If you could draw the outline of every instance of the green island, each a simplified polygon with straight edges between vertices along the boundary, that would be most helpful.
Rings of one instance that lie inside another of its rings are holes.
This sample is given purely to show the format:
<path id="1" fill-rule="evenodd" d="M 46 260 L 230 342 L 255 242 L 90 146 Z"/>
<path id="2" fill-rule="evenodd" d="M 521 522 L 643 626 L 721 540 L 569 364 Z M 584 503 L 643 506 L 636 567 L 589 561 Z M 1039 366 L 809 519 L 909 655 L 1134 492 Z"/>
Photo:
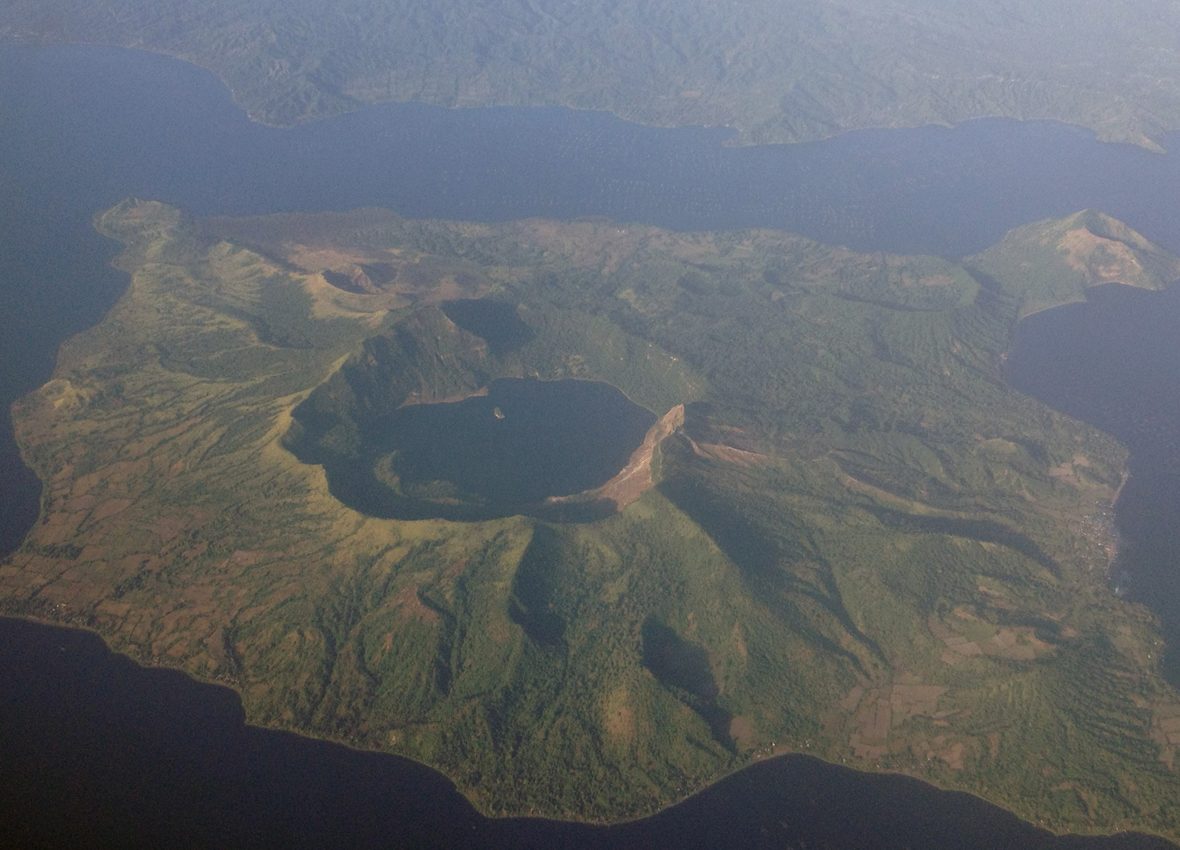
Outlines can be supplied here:
<path id="1" fill-rule="evenodd" d="M 0 39 L 46 43 L 83 42 L 149 49 L 190 60 L 219 74 L 253 118 L 283 125 L 383 101 L 420 101 L 453 106 L 554 105 L 609 111 L 632 121 L 665 126 L 733 126 L 743 143 L 791 142 L 826 138 L 852 129 L 952 124 L 979 117 L 1056 120 L 1091 128 L 1103 139 L 1156 147 L 1166 133 L 1180 129 L 1180 7 L 1150 0 L 1050 0 L 1018 5 L 1002 0 L 948 3 L 943 0 L 628 0 L 440 0 L 426 5 L 408 0 L 295 0 L 245 4 L 237 0 L 107 0 L 7 0 L 0 9 Z"/>
<path id="2" fill-rule="evenodd" d="M 19 550 L 0 565 L 0 612 L 95 628 L 117 651 L 235 687 L 251 722 L 409 756 L 444 771 L 484 813 L 612 821 L 649 814 L 760 758 L 796 751 L 867 770 L 895 771 L 977 794 L 1055 831 L 1134 830 L 1180 839 L 1180 697 L 1158 676 L 1159 632 L 1148 611 L 1114 597 L 1104 579 L 1118 542 L 1107 517 L 1125 472 L 1125 450 L 1111 438 L 1015 392 L 1003 382 L 1002 361 L 1017 319 L 1112 280 L 1155 289 L 1180 276 L 1180 261 L 1096 211 L 1019 228 L 993 248 L 963 261 L 857 253 L 780 232 L 682 233 L 602 221 L 484 224 L 406 220 L 386 211 L 198 219 L 156 202 L 127 200 L 96 218 L 100 231 L 121 242 L 130 288 L 100 324 L 64 344 L 52 379 L 13 408 L 22 454 L 45 484 L 40 519 Z M 494 436 L 518 423 L 519 393 L 538 390 L 527 427 L 587 427 L 568 451 L 622 420 L 586 476 L 501 492 L 499 479 L 458 481 L 440 451 L 433 466 L 409 466 L 401 442 L 454 436 L 439 420 Z M 588 397 L 611 409 L 603 424 L 575 404 Z"/>

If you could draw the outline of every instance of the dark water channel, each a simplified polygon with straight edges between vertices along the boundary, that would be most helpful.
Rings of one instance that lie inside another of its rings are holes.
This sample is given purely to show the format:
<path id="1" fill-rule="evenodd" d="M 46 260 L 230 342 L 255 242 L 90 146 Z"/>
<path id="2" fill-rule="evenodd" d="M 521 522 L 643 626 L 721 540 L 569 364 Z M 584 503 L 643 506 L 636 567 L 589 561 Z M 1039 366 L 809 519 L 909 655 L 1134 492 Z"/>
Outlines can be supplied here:
<path id="1" fill-rule="evenodd" d="M 984 248 L 1013 226 L 1091 206 L 1115 215 L 1173 250 L 1180 250 L 1180 157 L 1096 142 L 1088 132 L 1055 124 L 977 121 L 960 128 L 856 132 L 816 145 L 728 148 L 723 130 L 641 128 L 601 114 L 554 109 L 447 110 L 418 105 L 390 105 L 282 131 L 249 123 L 212 76 L 181 63 L 145 54 L 106 49 L 1 47 L 0 54 L 0 348 L 0 411 L 48 378 L 60 342 L 99 320 L 127 283 L 107 266 L 115 247 L 90 229 L 91 215 L 128 195 L 156 198 L 204 215 L 385 206 L 410 216 L 479 219 L 602 216 L 681 229 L 777 226 L 863 250 L 960 255 Z M 759 764 L 656 817 L 612 829 L 536 821 L 490 821 L 475 814 L 442 776 L 402 760 L 244 726 L 235 696 L 168 671 L 142 670 L 80 633 L 0 619 L 0 842 L 7 846 L 155 846 L 266 847 L 395 846 L 1124 847 L 1155 846 L 1145 838 L 1055 839 L 978 800 L 896 777 L 864 776 L 800 757 Z M 0 423 L 0 552 L 15 547 L 36 517 L 39 487 L 19 461 L 6 412 Z M 1163 565 L 1176 543 L 1154 535 L 1177 500 L 1175 480 L 1144 459 L 1124 497 L 1146 506 L 1122 520 L 1127 539 L 1152 540 Z M 1142 458 L 1164 458 L 1176 420 L 1162 377 L 1147 388 L 1160 396 L 1159 435 Z M 1151 573 L 1131 579 L 1132 594 L 1151 593 Z M 1140 458 L 1137 434 L 1123 437 Z"/>

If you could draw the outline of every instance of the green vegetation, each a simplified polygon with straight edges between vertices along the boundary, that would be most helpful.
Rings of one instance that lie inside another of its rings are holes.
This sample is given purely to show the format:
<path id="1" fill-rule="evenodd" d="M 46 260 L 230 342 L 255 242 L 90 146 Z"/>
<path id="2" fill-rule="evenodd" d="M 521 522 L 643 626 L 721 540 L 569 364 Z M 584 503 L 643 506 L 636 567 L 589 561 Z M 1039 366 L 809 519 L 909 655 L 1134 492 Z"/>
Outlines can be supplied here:
<path id="1" fill-rule="evenodd" d="M 1100 213 L 1087 210 L 1056 222 L 1042 222 L 1014 229 L 1000 243 L 968 261 L 977 273 L 999 282 L 1008 282 L 1011 296 L 1020 300 L 1020 317 L 1048 308 L 1083 300 L 1089 287 L 1115 282 L 1151 290 L 1162 290 L 1180 277 L 1180 262 L 1120 222 Z"/>
<path id="2" fill-rule="evenodd" d="M 863 768 L 901 771 L 981 795 L 1056 830 L 1148 830 L 1180 838 L 1179 699 L 1155 672 L 1159 635 L 1149 614 L 1112 596 L 1104 582 L 1114 536 L 1091 519 L 1121 484 L 1126 453 L 1114 440 L 1008 389 L 999 368 L 1017 316 L 1131 268 L 1142 286 L 1175 272 L 1177 262 L 1112 220 L 1091 213 L 1028 227 L 967 262 L 857 254 L 774 231 L 690 235 L 603 223 L 524 222 L 495 225 L 408 221 L 384 212 L 193 221 L 159 204 L 125 202 L 98 219 L 102 231 L 123 241 L 131 287 L 102 323 L 64 346 L 52 381 L 17 404 L 14 420 L 25 456 L 46 484 L 41 521 L 0 573 L 2 610 L 91 625 L 124 652 L 233 684 L 253 721 L 412 756 L 444 770 L 485 810 L 606 820 L 647 813 L 769 753 L 798 750 Z M 472 394 L 499 376 L 606 380 L 664 420 L 640 485 L 598 520 L 572 523 L 515 516 L 480 522 L 404 521 L 362 515 L 331 495 L 323 468 L 290 452 L 362 452 L 368 419 L 406 404 Z"/>
<path id="3" fill-rule="evenodd" d="M 1166 131 L 1180 129 L 1180 9 L 1148 0 L 1048 0 L 1019 6 L 1000 0 L 948 3 L 937 0 L 606 0 L 438 0 L 428 5 L 400 0 L 286 0 L 245 4 L 236 0 L 104 0 L 8 0 L 0 10 L 0 37 L 44 41 L 71 41 L 144 47 L 182 57 L 218 72 L 251 115 L 272 123 L 290 123 L 386 100 L 416 100 L 448 105 L 553 104 L 610 111 L 629 119 L 659 125 L 724 125 L 738 128 L 743 142 L 761 143 L 821 139 L 849 129 L 954 123 L 981 116 L 1058 120 L 1093 128 L 1101 138 L 1150 145 Z"/>

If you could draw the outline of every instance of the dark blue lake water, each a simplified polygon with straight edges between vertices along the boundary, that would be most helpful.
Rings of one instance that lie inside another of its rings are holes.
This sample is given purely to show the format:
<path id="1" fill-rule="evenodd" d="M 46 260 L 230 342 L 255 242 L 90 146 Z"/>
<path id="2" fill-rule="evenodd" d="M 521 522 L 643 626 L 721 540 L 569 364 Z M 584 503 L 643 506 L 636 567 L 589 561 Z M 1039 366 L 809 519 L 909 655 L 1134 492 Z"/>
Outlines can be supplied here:
<path id="1" fill-rule="evenodd" d="M 179 62 L 126 50 L 0 47 L 0 316 L 0 409 L 0 552 L 16 545 L 36 516 L 39 487 L 17 456 L 6 411 L 13 400 L 47 379 L 60 341 L 95 322 L 120 294 L 126 277 L 106 267 L 115 249 L 89 227 L 91 215 L 129 195 L 161 199 L 203 215 L 386 206 L 406 215 L 491 220 L 536 216 L 567 218 L 600 215 L 681 229 L 777 226 L 863 250 L 961 255 L 986 247 L 1014 225 L 1091 206 L 1117 216 L 1172 250 L 1180 250 L 1180 157 L 1096 142 L 1088 132 L 1055 124 L 979 121 L 958 128 L 860 132 L 813 145 L 729 148 L 723 130 L 641 128 L 601 114 L 554 109 L 447 110 L 418 105 L 389 105 L 283 131 L 250 123 L 212 76 Z M 233 846 L 744 846 L 849 847 L 1152 846 L 1146 838 L 1054 839 L 981 802 L 894 777 L 867 777 L 799 757 L 759 765 L 654 818 L 609 830 L 568 824 L 480 819 L 439 775 L 407 762 L 244 726 L 233 694 L 163 671 L 146 671 L 110 654 L 90 635 L 0 620 L 0 816 L 8 843 L 51 846 L 66 844 Z"/>
<path id="2" fill-rule="evenodd" d="M 1180 499 L 1180 348 L 1176 342 L 1180 323 L 1180 285 L 1163 292 L 1148 292 L 1116 284 L 1091 289 L 1086 301 L 1035 314 L 1020 322 L 1007 366 L 1009 379 L 1015 387 L 1074 417 L 1090 423 L 1116 436 L 1130 451 L 1129 477 L 1118 498 L 1117 519 L 1122 545 L 1110 579 L 1118 593 L 1151 606 L 1160 617 L 1167 646 L 1163 660 L 1165 674 L 1174 685 L 1180 683 Z"/>
<path id="3" fill-rule="evenodd" d="M 551 496 L 568 496 L 603 485 L 624 468 L 657 418 L 608 383 L 583 380 L 496 379 L 489 384 L 484 395 L 446 403 L 409 405 L 365 424 L 362 429 L 363 451 L 341 457 L 304 456 L 298 445 L 289 445 L 304 461 L 323 463 L 332 493 L 347 505 L 370 515 L 409 519 L 481 520 L 520 514 L 549 517 L 555 513 L 544 501 Z M 316 427 L 297 407 L 294 416 L 308 432 Z"/>

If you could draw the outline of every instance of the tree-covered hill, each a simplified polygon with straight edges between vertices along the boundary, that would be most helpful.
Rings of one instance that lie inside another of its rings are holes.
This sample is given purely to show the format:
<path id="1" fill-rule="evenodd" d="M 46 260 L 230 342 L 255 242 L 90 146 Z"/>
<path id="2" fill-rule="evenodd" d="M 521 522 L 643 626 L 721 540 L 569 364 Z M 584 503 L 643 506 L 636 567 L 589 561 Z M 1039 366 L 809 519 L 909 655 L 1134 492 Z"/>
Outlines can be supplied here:
<path id="1" fill-rule="evenodd" d="M 1159 628 L 1146 610 L 1116 598 L 1104 580 L 1116 543 L 1108 509 L 1125 471 L 1125 450 L 1109 437 L 1008 388 L 999 366 L 1020 313 L 1116 275 L 1153 289 L 1176 275 L 1177 262 L 1116 221 L 1092 212 L 1027 227 L 968 261 L 861 254 L 773 231 L 684 234 L 608 222 L 471 224 L 404 220 L 384 211 L 195 221 L 161 204 L 125 202 L 99 218 L 101 231 L 123 242 L 130 289 L 99 325 L 65 344 L 52 380 L 13 410 L 23 455 L 45 483 L 41 519 L 18 552 L 0 565 L 0 610 L 93 627 L 123 652 L 234 685 L 252 721 L 411 756 L 444 770 L 484 811 L 604 820 L 647 813 L 773 752 L 801 751 L 868 769 L 897 770 L 978 794 L 1059 831 L 1149 830 L 1180 838 L 1179 700 L 1158 674 Z M 470 497 L 445 477 L 409 482 L 385 430 L 402 413 L 479 398 L 496 379 L 609 383 L 657 422 L 610 485 L 594 492 L 594 515 L 449 511 Z M 370 494 L 449 508 L 411 516 L 374 510 L 339 487 L 342 464 Z"/>
<path id="2" fill-rule="evenodd" d="M 723 125 L 738 128 L 744 142 L 779 142 L 823 138 L 849 129 L 951 123 L 982 116 L 1053 119 L 1094 128 L 1102 138 L 1146 144 L 1180 125 L 1180 7 L 1151 0 L 1073 0 L 944 2 L 940 0 L 443 0 L 427 3 L 398 0 L 202 0 L 11 0 L 0 7 L 0 38 L 127 45 L 175 54 L 216 71 L 251 115 L 267 122 L 290 123 L 382 100 L 418 100 L 448 105 L 547 104 L 606 110 L 643 123 Z"/>

